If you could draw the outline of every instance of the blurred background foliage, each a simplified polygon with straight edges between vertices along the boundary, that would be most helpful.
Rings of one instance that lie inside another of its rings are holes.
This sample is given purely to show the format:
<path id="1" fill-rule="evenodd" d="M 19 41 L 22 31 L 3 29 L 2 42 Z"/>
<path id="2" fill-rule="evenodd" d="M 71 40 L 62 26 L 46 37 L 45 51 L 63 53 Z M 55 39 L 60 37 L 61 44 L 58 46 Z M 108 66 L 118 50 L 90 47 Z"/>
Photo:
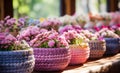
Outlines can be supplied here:
<path id="1" fill-rule="evenodd" d="M 18 18 L 22 16 L 28 16 L 33 18 L 37 18 L 44 17 L 44 18 L 49 17 L 56 17 L 60 16 L 60 0 L 13 0 L 14 16 L 16 18 Z M 106 0 L 76 0 L 76 13 L 79 14 L 87 14 L 88 12 L 97 13 L 103 13 L 107 12 L 106 9 Z"/>
<path id="2" fill-rule="evenodd" d="M 60 2 L 59 1 L 61 0 L 13 0 L 14 15 L 15 19 L 16 18 L 23 16 L 29 16 L 33 18 L 34 18 L 46 17 L 44 18 L 48 17 L 59 16 L 60 14 L 59 8 L 60 6 Z"/>

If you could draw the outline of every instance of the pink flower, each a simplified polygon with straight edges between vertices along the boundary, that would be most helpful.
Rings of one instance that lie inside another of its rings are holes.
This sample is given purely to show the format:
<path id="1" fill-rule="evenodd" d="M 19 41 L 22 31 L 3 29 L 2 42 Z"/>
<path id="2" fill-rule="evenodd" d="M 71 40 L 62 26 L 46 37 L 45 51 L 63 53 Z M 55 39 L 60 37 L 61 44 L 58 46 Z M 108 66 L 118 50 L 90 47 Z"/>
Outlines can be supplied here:
<path id="1" fill-rule="evenodd" d="M 48 36 L 49 39 L 53 39 L 57 37 L 56 36 L 59 34 L 57 33 L 53 33 Z"/>
<path id="2" fill-rule="evenodd" d="M 97 31 L 101 30 L 100 29 L 99 27 L 95 26 L 94 25 L 94 29 Z"/>
<path id="3" fill-rule="evenodd" d="M 6 36 L 5 39 L 6 40 L 12 41 L 16 41 L 17 39 L 12 35 L 10 34 Z"/>
<path id="4" fill-rule="evenodd" d="M 40 29 L 40 33 L 43 33 L 49 31 L 46 29 Z"/>
<path id="5" fill-rule="evenodd" d="M 39 28 L 35 26 L 30 29 L 30 34 L 35 35 L 40 33 L 39 30 Z"/>
<path id="6" fill-rule="evenodd" d="M 7 16 L 6 15 L 5 20 L 7 20 L 11 17 L 9 16 Z"/>
<path id="7" fill-rule="evenodd" d="M 59 41 L 59 43 L 63 46 L 64 46 L 68 47 L 68 43 L 63 35 L 62 35 L 58 37 Z M 56 45 L 59 47 L 61 45 Z"/>
<path id="8" fill-rule="evenodd" d="M 6 34 L 5 36 L 6 37 L 0 40 L 0 44 L 11 44 L 15 42 L 16 41 L 18 40 L 14 37 L 14 36 L 10 34 Z"/>
<path id="9" fill-rule="evenodd" d="M 5 34 L 4 33 L 0 33 L 0 40 L 3 40 L 5 38 Z"/>
<path id="10" fill-rule="evenodd" d="M 98 40 L 103 41 L 104 39 L 101 35 L 100 37 L 99 35 Z"/>
<path id="11" fill-rule="evenodd" d="M 34 47 L 43 48 L 52 48 L 50 47 L 54 48 L 63 47 L 67 47 L 68 45 L 68 44 L 64 36 L 62 37 L 58 34 L 59 33 L 54 30 L 50 30 L 52 31 L 48 31 L 43 33 L 38 34 L 34 39 L 30 41 L 30 46 Z"/>
<path id="12" fill-rule="evenodd" d="M 69 30 L 73 30 L 75 29 L 71 26 L 73 25 L 68 25 L 64 26 L 64 27 L 59 29 L 59 31 L 61 34 L 68 31 Z"/>
<path id="13" fill-rule="evenodd" d="M 35 26 L 30 26 L 26 28 L 22 31 L 20 33 L 17 37 L 19 40 L 26 40 L 28 42 L 35 38 L 40 32 L 39 28 Z"/>
<path id="14" fill-rule="evenodd" d="M 55 41 L 54 40 L 50 40 L 48 43 L 49 48 L 50 47 L 54 47 L 55 43 Z"/>

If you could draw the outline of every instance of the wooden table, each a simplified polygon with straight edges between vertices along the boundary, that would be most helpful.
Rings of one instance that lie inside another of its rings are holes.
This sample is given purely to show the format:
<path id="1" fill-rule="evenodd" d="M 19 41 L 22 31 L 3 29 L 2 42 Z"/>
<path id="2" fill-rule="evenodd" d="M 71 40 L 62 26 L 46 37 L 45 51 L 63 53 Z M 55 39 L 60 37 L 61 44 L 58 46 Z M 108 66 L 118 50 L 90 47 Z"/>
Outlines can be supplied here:
<path id="1" fill-rule="evenodd" d="M 32 73 L 120 73 L 120 53 L 118 54 L 113 56 L 105 57 L 100 59 L 94 60 L 88 60 L 85 64 L 81 65 L 68 66 L 65 70 L 57 72 L 35 72 L 35 71 Z"/>

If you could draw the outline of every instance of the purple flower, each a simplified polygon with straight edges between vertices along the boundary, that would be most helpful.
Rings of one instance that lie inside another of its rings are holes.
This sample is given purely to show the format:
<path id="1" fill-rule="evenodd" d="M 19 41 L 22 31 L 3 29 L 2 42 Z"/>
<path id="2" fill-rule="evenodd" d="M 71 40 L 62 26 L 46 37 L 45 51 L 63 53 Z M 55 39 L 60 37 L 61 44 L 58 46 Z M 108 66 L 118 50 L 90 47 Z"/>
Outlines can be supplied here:
<path id="1" fill-rule="evenodd" d="M 20 32 L 20 34 L 16 37 L 20 40 L 27 40 L 25 41 L 29 42 L 35 38 L 40 32 L 39 28 L 36 26 L 30 26 L 26 28 Z"/>
<path id="2" fill-rule="evenodd" d="M 7 34 L 7 36 L 6 34 L 4 39 L 1 39 L 1 44 L 10 44 L 14 43 L 17 39 L 12 35 L 11 34 Z"/>
<path id="3" fill-rule="evenodd" d="M 4 24 L 4 21 L 2 19 L 0 22 L 0 25 Z"/>
<path id="4" fill-rule="evenodd" d="M 58 31 L 58 27 L 62 24 L 60 20 L 56 18 L 49 18 L 45 20 L 46 21 L 41 22 L 40 27 L 42 28 L 46 28 L 48 30 L 52 30 L 53 29 L 57 31 Z"/>
<path id="5" fill-rule="evenodd" d="M 10 18 L 12 19 L 8 19 L 6 23 L 7 26 L 11 26 L 15 24 L 16 23 L 16 19 L 14 18 Z"/>
<path id="6" fill-rule="evenodd" d="M 31 35 L 35 35 L 40 33 L 39 28 L 36 26 L 30 28 L 30 33 Z"/>
<path id="7" fill-rule="evenodd" d="M 63 35 L 60 35 L 58 38 L 59 41 L 57 47 L 58 47 L 62 46 L 60 45 L 68 47 L 68 43 Z"/>
<path id="8" fill-rule="evenodd" d="M 59 29 L 59 31 L 61 34 L 68 31 L 69 30 L 74 30 L 72 26 L 73 25 L 67 25 L 63 27 L 64 28 Z"/>
<path id="9" fill-rule="evenodd" d="M 0 33 L 0 41 L 2 41 L 5 37 L 5 33 Z"/>
<path id="10" fill-rule="evenodd" d="M 25 22 L 25 18 L 20 18 L 18 19 L 18 23 L 19 25 L 17 26 L 23 26 Z"/>
<path id="11" fill-rule="evenodd" d="M 55 43 L 55 41 L 54 40 L 50 40 L 48 43 L 49 48 L 50 47 L 54 47 Z"/>
<path id="12" fill-rule="evenodd" d="M 6 36 L 5 39 L 5 40 L 16 41 L 17 39 L 12 35 L 10 34 Z"/>
<path id="13" fill-rule="evenodd" d="M 5 20 L 7 20 L 11 17 L 9 16 L 7 16 L 6 15 Z"/>

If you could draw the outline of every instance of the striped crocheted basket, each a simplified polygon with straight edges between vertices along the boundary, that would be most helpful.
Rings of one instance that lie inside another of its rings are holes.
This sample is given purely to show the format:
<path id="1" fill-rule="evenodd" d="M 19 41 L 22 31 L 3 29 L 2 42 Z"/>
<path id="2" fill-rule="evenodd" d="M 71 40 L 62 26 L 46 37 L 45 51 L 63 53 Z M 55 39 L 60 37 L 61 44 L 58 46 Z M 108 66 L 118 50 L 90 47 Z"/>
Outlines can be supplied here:
<path id="1" fill-rule="evenodd" d="M 117 54 L 120 50 L 120 46 L 119 48 L 120 43 L 120 39 L 118 38 L 105 38 L 106 44 L 106 50 L 105 55 L 113 55 Z"/>
<path id="2" fill-rule="evenodd" d="M 70 61 L 71 57 L 70 50 L 66 48 L 34 48 L 35 62 L 35 66 L 34 70 L 37 71 L 56 71 L 65 69 L 68 65 Z"/>
<path id="3" fill-rule="evenodd" d="M 32 72 L 34 67 L 35 61 L 33 53 L 33 49 L 27 49 L 29 50 L 24 50 L 10 51 L 0 51 L 0 73 L 31 73 Z"/>
<path id="4" fill-rule="evenodd" d="M 92 59 L 101 58 L 104 54 L 106 50 L 106 45 L 105 41 L 101 41 L 95 40 L 97 41 L 91 41 L 89 42 L 90 52 L 90 57 L 88 58 Z"/>
<path id="5" fill-rule="evenodd" d="M 80 48 L 82 47 L 79 45 L 70 45 L 71 53 L 72 54 L 71 57 L 70 65 L 82 64 L 86 62 L 89 57 L 90 51 L 89 47 Z"/>

